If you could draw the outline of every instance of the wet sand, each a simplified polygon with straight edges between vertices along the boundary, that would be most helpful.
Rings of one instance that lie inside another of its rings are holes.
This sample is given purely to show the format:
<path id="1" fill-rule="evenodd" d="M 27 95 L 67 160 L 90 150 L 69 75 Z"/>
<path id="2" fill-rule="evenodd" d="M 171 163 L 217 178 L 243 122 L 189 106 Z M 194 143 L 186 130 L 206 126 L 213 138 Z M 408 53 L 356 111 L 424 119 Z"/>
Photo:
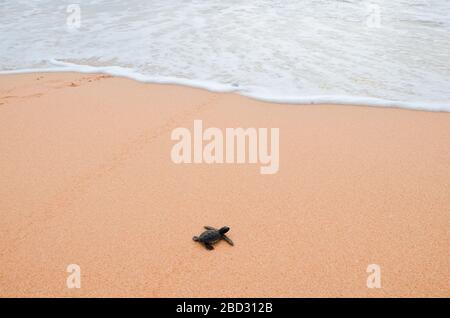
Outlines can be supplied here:
<path id="1" fill-rule="evenodd" d="M 59 74 L 0 75 L 0 296 L 125 297 L 360 297 L 426 296 L 450 297 L 450 113 L 429 112 L 369 107 L 325 105 L 298 106 L 264 103 L 234 94 L 213 93 L 181 86 L 148 84 L 97 74 Z M 192 128 L 194 119 L 202 119 L 204 127 L 276 127 L 280 129 L 280 166 L 277 174 L 260 175 L 259 164 L 174 164 L 169 156 L 172 148 L 171 131 L 178 127 Z M 200 234 L 203 225 L 230 226 L 235 247 L 221 241 L 212 252 L 192 241 L 192 236 Z M 79 264 L 81 269 L 81 289 L 69 289 L 66 285 L 68 264 Z M 369 289 L 366 285 L 368 264 L 378 264 L 381 268 L 381 289 Z"/>

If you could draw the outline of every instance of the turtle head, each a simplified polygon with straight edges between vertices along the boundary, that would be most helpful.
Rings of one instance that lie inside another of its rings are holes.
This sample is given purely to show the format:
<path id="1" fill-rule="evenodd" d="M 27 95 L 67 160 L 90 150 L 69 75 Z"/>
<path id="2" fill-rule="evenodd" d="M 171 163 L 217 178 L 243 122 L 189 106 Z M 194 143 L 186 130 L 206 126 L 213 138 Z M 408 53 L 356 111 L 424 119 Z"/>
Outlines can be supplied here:
<path id="1" fill-rule="evenodd" d="M 219 233 L 223 235 L 223 234 L 227 233 L 230 229 L 229 227 L 225 226 L 219 229 Z"/>

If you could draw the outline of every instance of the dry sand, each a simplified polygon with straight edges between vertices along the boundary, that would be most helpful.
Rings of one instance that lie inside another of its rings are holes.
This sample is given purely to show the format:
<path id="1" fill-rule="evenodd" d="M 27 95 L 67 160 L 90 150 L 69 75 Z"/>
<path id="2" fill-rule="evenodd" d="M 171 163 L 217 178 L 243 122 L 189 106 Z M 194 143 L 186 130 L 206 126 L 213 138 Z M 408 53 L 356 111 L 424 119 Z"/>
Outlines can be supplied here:
<path id="1" fill-rule="evenodd" d="M 233 94 L 220 94 L 179 86 L 145 84 L 104 75 L 59 73 L 0 76 L 0 296 L 97 296 L 193 297 L 228 296 L 273 296 L 280 297 L 331 296 L 383 297 L 398 296 L 450 296 L 450 114 L 369 107 L 324 105 L 300 106 L 263 103 Z M 193 119 L 202 119 L 205 127 L 280 127 L 280 171 L 273 175 L 260 175 L 258 165 L 176 165 L 170 160 L 171 132 L 176 127 L 193 127 Z M 202 225 L 230 225 L 235 247 L 220 241 L 214 251 L 208 251 L 190 239 L 202 231 Z M 368 289 L 366 267 L 373 263 L 381 265 L 382 289 Z M 67 266 L 73 263 L 81 265 L 81 289 L 66 288 Z"/>

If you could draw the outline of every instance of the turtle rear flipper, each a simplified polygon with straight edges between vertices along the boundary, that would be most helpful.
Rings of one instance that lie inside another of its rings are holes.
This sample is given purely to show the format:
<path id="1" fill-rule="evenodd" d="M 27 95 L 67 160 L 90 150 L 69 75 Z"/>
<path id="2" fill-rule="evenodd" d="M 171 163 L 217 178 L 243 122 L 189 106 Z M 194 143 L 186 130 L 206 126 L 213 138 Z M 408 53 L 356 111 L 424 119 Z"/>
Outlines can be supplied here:
<path id="1" fill-rule="evenodd" d="M 211 244 L 205 243 L 204 246 L 205 244 L 205 248 L 209 250 L 213 250 L 214 248 Z"/>
<path id="2" fill-rule="evenodd" d="M 218 230 L 216 228 L 209 226 L 205 226 L 203 227 L 207 230 Z"/>
<path id="3" fill-rule="evenodd" d="M 225 241 L 232 246 L 234 246 L 234 243 L 228 236 L 224 235 L 222 236 Z"/>
<path id="4" fill-rule="evenodd" d="M 195 241 L 199 241 L 199 238 L 196 236 L 194 236 L 193 239 Z"/>

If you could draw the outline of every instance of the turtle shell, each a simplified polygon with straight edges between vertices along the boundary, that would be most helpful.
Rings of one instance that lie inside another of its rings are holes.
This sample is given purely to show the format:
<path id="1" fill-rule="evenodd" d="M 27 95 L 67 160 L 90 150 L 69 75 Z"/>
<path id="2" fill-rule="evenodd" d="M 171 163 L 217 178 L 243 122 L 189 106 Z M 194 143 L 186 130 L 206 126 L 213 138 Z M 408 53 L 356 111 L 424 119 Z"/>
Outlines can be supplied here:
<path id="1" fill-rule="evenodd" d="M 219 231 L 215 230 L 208 230 L 204 232 L 199 236 L 199 241 L 201 242 L 208 243 L 212 243 L 216 242 L 222 238 L 222 236 Z"/>

